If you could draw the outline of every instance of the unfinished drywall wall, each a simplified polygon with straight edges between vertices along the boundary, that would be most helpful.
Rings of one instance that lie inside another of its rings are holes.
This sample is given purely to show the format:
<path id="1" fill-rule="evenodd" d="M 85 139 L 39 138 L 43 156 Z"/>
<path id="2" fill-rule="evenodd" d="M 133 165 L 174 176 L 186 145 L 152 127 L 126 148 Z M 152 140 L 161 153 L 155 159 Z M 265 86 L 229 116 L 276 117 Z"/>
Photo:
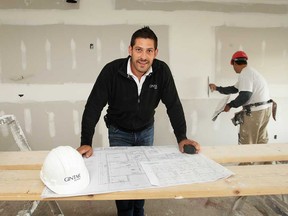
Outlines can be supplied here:
<path id="1" fill-rule="evenodd" d="M 280 67 L 279 60 L 286 57 L 285 53 L 279 53 L 280 47 L 277 38 L 287 42 L 287 38 L 280 35 L 282 30 L 287 31 L 288 23 L 287 11 L 280 9 L 276 5 L 287 6 L 283 0 L 272 1 L 266 0 L 260 5 L 267 8 L 274 4 L 272 12 L 256 7 L 252 10 L 225 11 L 221 9 L 208 9 L 212 4 L 202 9 L 184 9 L 179 1 L 163 1 L 162 6 L 149 11 L 144 4 L 128 9 L 130 2 L 126 1 L 92 0 L 79 1 L 79 7 L 73 10 L 61 9 L 54 10 L 48 9 L 0 9 L 1 36 L 0 59 L 0 115 L 14 114 L 21 124 L 30 144 L 34 150 L 50 149 L 59 145 L 69 145 L 77 147 L 80 141 L 81 118 L 85 103 L 97 75 L 104 64 L 113 59 L 125 56 L 131 33 L 145 25 L 151 26 L 159 36 L 159 58 L 166 61 L 171 68 L 185 112 L 188 137 L 196 140 L 203 145 L 237 145 L 237 129 L 231 122 L 233 111 L 221 114 L 215 123 L 210 119 L 222 95 L 215 93 L 208 94 L 208 76 L 211 83 L 220 80 L 225 84 L 231 84 L 232 79 L 238 79 L 229 65 L 230 55 L 229 41 L 236 47 L 240 44 L 249 44 L 249 62 L 261 72 L 263 44 L 249 42 L 260 39 L 266 41 L 266 53 L 269 45 L 277 42 L 277 51 L 266 69 L 277 68 L 277 79 L 269 69 L 266 75 L 273 98 L 278 102 L 277 122 L 271 121 L 269 125 L 270 142 L 288 142 L 288 135 L 286 129 L 288 101 L 288 88 L 286 68 L 285 64 Z M 177 144 L 166 113 L 165 107 L 161 104 L 156 111 L 155 134 L 155 145 Z M 107 129 L 101 116 L 93 141 L 93 146 L 108 146 Z M 10 150 L 13 140 L 5 126 L 0 126 L 0 150 Z M 259 34 L 254 38 L 250 32 L 256 32 L 263 29 L 263 35 Z M 246 1 L 235 1 L 247 7 L 252 5 Z M 168 8 L 169 2 L 173 2 L 174 9 Z M 226 48 L 219 49 L 219 40 Z M 238 31 L 237 37 L 229 30 Z M 111 41 L 111 45 L 102 45 Z M 90 49 L 91 42 L 95 49 Z M 4 53 L 9 51 L 9 57 Z M 154 5 L 158 1 L 151 1 Z M 276 29 L 275 34 L 270 31 Z M 273 139 L 276 134 L 278 139 Z M 245 41 L 239 41 L 243 37 Z"/>
<path id="2" fill-rule="evenodd" d="M 39 25 L 33 26 L 21 25 L 1 25 L 0 28 L 1 39 L 0 37 L 1 75 L 2 83 L 33 84 L 89 83 L 94 82 L 104 65 L 113 60 L 119 58 L 124 58 L 128 56 L 128 48 L 131 36 L 135 30 L 142 26 L 132 25 L 108 25 L 102 26 L 80 25 L 71 25 L 57 24 L 55 25 Z M 159 57 L 169 64 L 168 39 L 168 26 L 151 26 L 161 41 L 159 44 Z"/>
<path id="3" fill-rule="evenodd" d="M 215 31 L 216 41 L 216 50 L 215 54 L 216 64 L 216 80 L 220 82 L 223 80 L 234 79 L 235 74 L 230 65 L 231 54 L 238 50 L 244 50 L 248 56 L 248 64 L 255 68 L 267 79 L 268 79 L 270 84 L 278 85 L 287 84 L 288 82 L 288 28 L 283 27 L 267 28 L 248 28 L 238 27 L 218 26 Z"/>

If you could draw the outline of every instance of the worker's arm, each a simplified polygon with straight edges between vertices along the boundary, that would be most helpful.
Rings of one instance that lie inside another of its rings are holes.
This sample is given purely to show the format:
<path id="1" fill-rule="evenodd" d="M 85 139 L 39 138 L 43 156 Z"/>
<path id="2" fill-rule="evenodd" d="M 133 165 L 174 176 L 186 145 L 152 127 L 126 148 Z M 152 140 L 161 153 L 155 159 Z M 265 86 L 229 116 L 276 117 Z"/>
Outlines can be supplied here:
<path id="1" fill-rule="evenodd" d="M 252 95 L 252 92 L 246 91 L 240 91 L 238 96 L 233 100 L 227 104 L 226 105 L 224 109 L 225 112 L 228 112 L 233 106 L 233 108 L 237 108 L 243 105 L 249 100 Z"/>
<path id="2" fill-rule="evenodd" d="M 221 86 L 216 86 L 215 84 L 211 83 L 210 82 L 209 87 L 212 92 L 216 90 L 217 91 L 222 94 L 234 94 L 238 92 L 238 89 L 234 86 L 223 87 Z"/>
<path id="3" fill-rule="evenodd" d="M 240 91 L 238 96 L 235 99 L 228 103 L 229 106 L 235 108 L 237 108 L 243 105 L 251 98 L 252 94 L 252 92 L 246 91 Z"/>

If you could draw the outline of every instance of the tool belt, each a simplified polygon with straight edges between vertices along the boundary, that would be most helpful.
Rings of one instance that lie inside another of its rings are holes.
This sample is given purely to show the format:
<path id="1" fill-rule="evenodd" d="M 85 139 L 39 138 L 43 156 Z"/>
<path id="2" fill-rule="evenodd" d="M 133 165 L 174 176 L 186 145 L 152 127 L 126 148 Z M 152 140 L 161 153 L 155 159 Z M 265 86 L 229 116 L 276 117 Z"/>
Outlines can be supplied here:
<path id="1" fill-rule="evenodd" d="M 239 112 L 235 113 L 234 118 L 231 119 L 233 124 L 236 126 L 239 124 L 242 124 L 244 121 L 244 114 L 247 114 L 245 115 L 250 116 L 251 114 L 251 107 L 255 107 L 267 104 L 272 103 L 272 116 L 275 121 L 276 121 L 277 103 L 271 99 L 270 100 L 262 102 L 258 102 L 256 103 L 250 104 L 243 106 L 243 110 Z"/>
<path id="2" fill-rule="evenodd" d="M 232 123 L 236 126 L 239 124 L 242 124 L 244 121 L 244 116 L 245 112 L 246 111 L 242 110 L 239 112 L 235 113 L 233 118 L 231 119 Z"/>

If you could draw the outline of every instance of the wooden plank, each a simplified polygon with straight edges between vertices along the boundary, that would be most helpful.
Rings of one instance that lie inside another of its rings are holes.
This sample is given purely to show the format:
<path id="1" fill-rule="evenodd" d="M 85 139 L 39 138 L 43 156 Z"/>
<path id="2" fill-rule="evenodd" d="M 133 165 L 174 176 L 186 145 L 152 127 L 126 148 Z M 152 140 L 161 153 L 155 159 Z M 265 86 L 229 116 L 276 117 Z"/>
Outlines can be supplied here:
<path id="1" fill-rule="evenodd" d="M 288 161 L 288 144 L 250 144 L 250 145 L 216 146 L 203 146 L 201 153 L 214 160 L 220 163 L 228 163 L 251 162 L 274 161 Z"/>
<path id="2" fill-rule="evenodd" d="M 95 195 L 52 199 L 59 200 L 104 200 L 127 199 L 177 199 L 188 198 L 211 197 L 239 196 L 262 195 L 269 195 L 288 194 L 288 164 L 280 164 L 276 165 L 238 166 L 226 167 L 235 173 L 235 175 L 229 178 L 219 180 L 214 182 L 194 184 L 176 186 L 163 188 L 147 189 L 112 193 Z M 0 200 L 42 200 L 40 196 L 44 187 L 44 186 L 39 177 L 39 170 L 0 170 Z"/>
<path id="3" fill-rule="evenodd" d="M 44 161 L 44 160 L 48 153 L 48 151 L 26 151 L 24 152 L 20 151 L 17 151 L 13 152 L 0 152 L 0 170 L 19 170 L 23 169 L 32 170 L 40 170 Z"/>
<path id="4" fill-rule="evenodd" d="M 255 144 L 253 145 L 213 146 L 203 146 L 201 152 L 203 154 L 219 163 L 227 163 L 248 162 L 271 161 L 288 161 L 288 144 Z M 32 151 L 22 152 L 0 152 L 0 170 L 7 170 L 36 169 L 40 170 L 44 160 L 48 153 L 48 151 Z"/>

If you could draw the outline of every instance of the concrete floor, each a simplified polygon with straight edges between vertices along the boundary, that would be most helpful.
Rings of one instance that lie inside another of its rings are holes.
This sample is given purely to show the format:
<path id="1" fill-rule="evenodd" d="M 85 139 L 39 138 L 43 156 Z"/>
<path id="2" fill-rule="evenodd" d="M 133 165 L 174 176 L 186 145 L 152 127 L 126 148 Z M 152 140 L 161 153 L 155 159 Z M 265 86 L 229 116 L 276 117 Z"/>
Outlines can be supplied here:
<path id="1" fill-rule="evenodd" d="M 226 197 L 228 198 L 200 198 L 176 200 L 146 200 L 145 207 L 145 215 L 148 216 L 217 216 L 223 216 L 227 215 L 235 198 Z M 59 201 L 58 203 L 65 216 L 112 216 L 116 216 L 116 209 L 114 201 Z M 27 209 L 32 202 L 21 201 L 2 201 L 0 204 L 0 216 L 29 216 L 24 214 L 23 209 Z M 236 216 L 260 216 L 264 215 L 271 216 L 276 216 L 285 215 L 287 214 L 267 213 L 261 213 L 257 210 L 257 206 L 250 205 L 255 202 L 249 202 L 254 198 L 249 196 L 240 212 L 235 212 L 231 215 Z M 48 216 L 53 215 L 47 202 L 40 202 L 40 203 L 32 215 L 35 216 Z"/>

